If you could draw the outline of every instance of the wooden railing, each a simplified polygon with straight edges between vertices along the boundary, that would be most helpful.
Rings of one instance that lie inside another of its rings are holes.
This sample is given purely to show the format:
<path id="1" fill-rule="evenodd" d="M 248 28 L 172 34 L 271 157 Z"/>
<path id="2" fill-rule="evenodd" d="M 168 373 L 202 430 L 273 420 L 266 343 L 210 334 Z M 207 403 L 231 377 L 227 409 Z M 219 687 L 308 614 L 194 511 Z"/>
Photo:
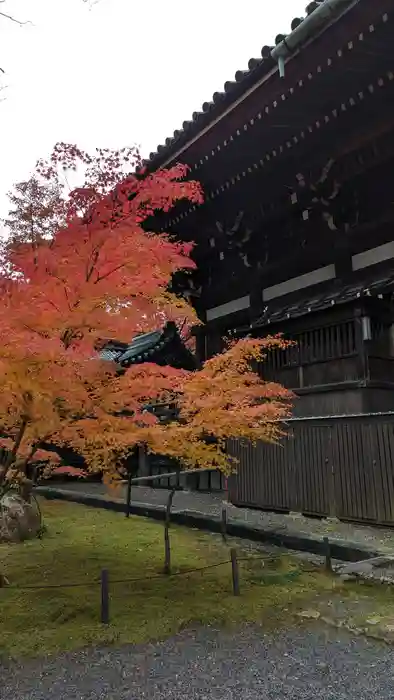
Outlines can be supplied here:
<path id="1" fill-rule="evenodd" d="M 295 343 L 284 350 L 276 350 L 269 353 L 265 362 L 260 365 L 259 372 L 263 378 L 279 382 L 289 388 L 294 389 L 323 384 L 334 383 L 358 379 L 361 370 L 357 363 L 356 336 L 356 329 L 354 319 L 342 323 L 308 331 L 294 335 L 290 338 Z"/>

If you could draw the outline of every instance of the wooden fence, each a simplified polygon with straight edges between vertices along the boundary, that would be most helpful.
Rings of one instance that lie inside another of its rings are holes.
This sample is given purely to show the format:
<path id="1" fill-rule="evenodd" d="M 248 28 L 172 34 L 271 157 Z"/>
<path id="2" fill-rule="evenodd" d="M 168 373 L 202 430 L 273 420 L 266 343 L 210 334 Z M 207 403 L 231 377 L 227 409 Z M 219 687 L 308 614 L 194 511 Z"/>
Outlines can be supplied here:
<path id="1" fill-rule="evenodd" d="M 274 511 L 293 511 L 314 516 L 329 516 L 347 520 L 394 526 L 394 414 L 375 414 L 314 419 L 293 419 L 288 422 L 287 436 L 277 446 L 261 444 L 255 447 L 235 441 L 231 442 L 231 451 L 239 460 L 238 474 L 230 479 L 230 500 L 236 505 Z"/>
<path id="2" fill-rule="evenodd" d="M 394 526 L 394 413 L 365 415 L 291 419 L 287 424 L 287 433 L 280 445 L 268 445 L 261 443 L 255 447 L 236 441 L 230 442 L 230 451 L 239 459 L 238 474 L 229 479 L 229 499 L 235 505 L 279 512 L 297 512 L 312 516 L 335 517 L 345 520 Z M 220 493 L 224 490 L 225 481 L 222 475 L 214 471 L 208 471 L 197 474 L 164 477 L 154 482 L 154 486 L 160 488 L 187 488 L 194 490 Z M 154 475 L 169 471 L 169 465 L 165 459 L 162 463 L 152 460 L 147 473 Z"/>

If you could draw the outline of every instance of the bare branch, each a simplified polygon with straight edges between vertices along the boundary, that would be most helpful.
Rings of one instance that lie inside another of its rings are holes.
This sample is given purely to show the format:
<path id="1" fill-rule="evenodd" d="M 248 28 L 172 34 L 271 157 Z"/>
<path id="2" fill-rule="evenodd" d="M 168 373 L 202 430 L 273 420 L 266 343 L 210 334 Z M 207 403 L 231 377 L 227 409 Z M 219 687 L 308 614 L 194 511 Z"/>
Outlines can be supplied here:
<path id="1" fill-rule="evenodd" d="M 31 22 L 29 21 L 22 21 L 14 17 L 13 16 L 3 12 L 0 12 L 0 17 L 2 17 L 19 25 L 20 26 L 26 25 L 27 24 L 31 24 Z"/>
<path id="2" fill-rule="evenodd" d="M 0 18 L 2 18 L 12 22 L 16 24 L 21 27 L 28 24 L 32 24 L 29 20 L 25 21 L 23 21 L 15 17 L 14 16 L 2 11 L 0 11 Z M 4 74 L 6 72 L 0 66 L 0 72 Z M 7 0 L 0 0 L 0 4 L 5 4 L 3 3 Z"/>

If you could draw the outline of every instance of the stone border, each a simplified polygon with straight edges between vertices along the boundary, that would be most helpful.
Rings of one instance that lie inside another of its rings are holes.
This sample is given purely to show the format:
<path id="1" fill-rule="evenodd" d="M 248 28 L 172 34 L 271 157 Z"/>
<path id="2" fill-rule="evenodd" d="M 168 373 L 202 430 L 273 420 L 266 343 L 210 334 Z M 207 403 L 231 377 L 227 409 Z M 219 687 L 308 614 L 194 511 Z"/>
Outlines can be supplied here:
<path id="1" fill-rule="evenodd" d="M 227 534 L 231 537 L 245 539 L 318 555 L 324 557 L 326 553 L 326 546 L 322 538 L 295 532 L 289 533 L 280 533 L 273 529 L 268 530 L 251 526 L 234 520 L 227 523 Z M 91 507 L 104 509 L 122 513 L 126 511 L 125 503 L 119 499 L 113 499 L 61 489 L 40 486 L 35 489 L 36 494 L 51 500 L 57 499 L 81 504 Z M 330 540 L 331 555 L 333 559 L 349 562 L 357 562 L 379 556 L 385 553 L 361 545 L 355 542 L 337 539 Z M 171 512 L 171 522 L 176 524 L 211 532 L 222 533 L 221 523 L 219 519 L 200 512 L 187 510 L 181 511 Z M 163 522 L 165 518 L 165 506 L 158 506 L 150 504 L 131 502 L 129 514 L 146 517 Z"/>

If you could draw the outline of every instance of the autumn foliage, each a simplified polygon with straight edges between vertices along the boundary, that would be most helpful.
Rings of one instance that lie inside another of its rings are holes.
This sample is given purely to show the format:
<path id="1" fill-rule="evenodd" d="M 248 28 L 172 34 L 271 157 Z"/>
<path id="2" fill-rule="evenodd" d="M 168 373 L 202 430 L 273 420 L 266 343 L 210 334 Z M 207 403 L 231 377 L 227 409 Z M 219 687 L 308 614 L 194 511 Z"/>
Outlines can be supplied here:
<path id="1" fill-rule="evenodd" d="M 281 433 L 276 419 L 289 415 L 291 396 L 282 386 L 262 381 L 253 368 L 271 347 L 284 345 L 280 338 L 238 341 L 194 373 L 145 363 L 120 374 L 115 363 L 98 360 L 97 349 L 105 338 L 129 342 L 138 333 L 161 328 L 168 319 L 173 321 L 187 331 L 197 320 L 193 309 L 186 300 L 170 291 L 169 283 L 175 271 L 194 269 L 190 245 L 175 241 L 169 235 L 147 232 L 148 219 L 159 210 L 169 211 L 179 199 L 201 202 L 202 194 L 198 183 L 186 180 L 187 170 L 183 165 L 149 174 L 134 174 L 139 155 L 132 149 L 117 151 L 99 150 L 93 157 L 73 146 L 58 144 L 48 162 L 41 161 L 29 182 L 19 183 L 12 196 L 12 209 L 6 223 L 9 236 L 4 246 L 0 283 L 0 372 L 2 388 L 0 395 L 0 430 L 11 450 L 0 472 L 0 482 L 11 478 L 25 483 L 27 466 L 45 442 L 71 446 L 84 456 L 90 470 L 102 470 L 107 477 L 115 478 L 119 465 L 136 445 L 144 444 L 153 451 L 179 458 L 184 466 L 229 470 L 232 464 L 224 448 L 227 437 L 274 441 Z M 176 402 L 180 416 L 164 426 L 152 413 L 145 411 L 147 403 Z M 84 178 L 84 186 L 66 191 L 70 178 Z"/>

